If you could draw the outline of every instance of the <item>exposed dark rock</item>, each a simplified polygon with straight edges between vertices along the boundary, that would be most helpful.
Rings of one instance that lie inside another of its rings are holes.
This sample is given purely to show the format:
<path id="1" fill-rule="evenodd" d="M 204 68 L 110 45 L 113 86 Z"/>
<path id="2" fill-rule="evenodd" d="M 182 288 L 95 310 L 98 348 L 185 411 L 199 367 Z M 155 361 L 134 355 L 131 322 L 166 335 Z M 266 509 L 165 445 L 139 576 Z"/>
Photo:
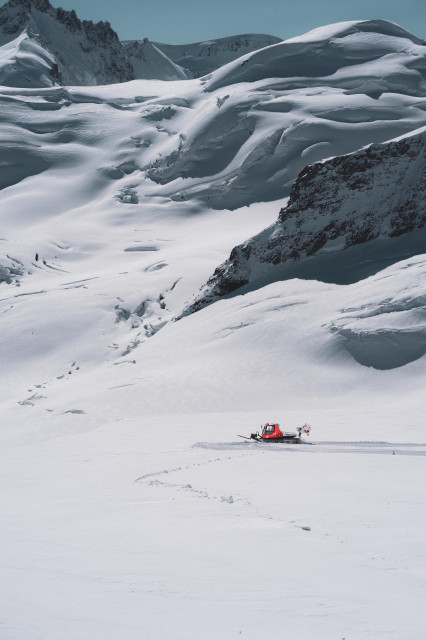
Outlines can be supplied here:
<path id="1" fill-rule="evenodd" d="M 265 271 L 264 265 L 282 265 L 302 260 L 315 255 L 330 242 L 341 240 L 338 247 L 330 247 L 331 252 L 338 253 L 378 238 L 393 238 L 426 226 L 426 127 L 404 137 L 387 143 L 371 145 L 352 154 L 337 157 L 305 167 L 294 183 L 288 203 L 280 212 L 276 223 L 242 245 L 235 247 L 227 261 L 218 267 L 192 303 L 185 310 L 185 314 L 198 310 L 222 296 L 231 293 L 248 284 L 252 287 L 261 286 Z"/>

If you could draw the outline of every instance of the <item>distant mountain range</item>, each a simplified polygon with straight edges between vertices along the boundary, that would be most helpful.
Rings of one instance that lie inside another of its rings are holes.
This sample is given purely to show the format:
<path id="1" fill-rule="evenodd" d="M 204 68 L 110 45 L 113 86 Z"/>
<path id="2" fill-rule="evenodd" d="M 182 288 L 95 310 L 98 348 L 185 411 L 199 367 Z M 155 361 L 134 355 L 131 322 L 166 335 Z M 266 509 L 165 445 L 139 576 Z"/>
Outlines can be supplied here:
<path id="1" fill-rule="evenodd" d="M 11 0 L 0 9 L 0 83 L 7 86 L 40 87 L 58 84 L 73 85 L 93 85 L 117 83 L 137 79 L 181 80 L 201 76 L 244 54 L 281 41 L 273 36 L 246 35 L 187 45 L 164 45 L 144 40 L 121 42 L 109 23 L 80 20 L 75 12 L 53 7 L 48 0 Z"/>
<path id="2" fill-rule="evenodd" d="M 159 43 L 154 44 L 176 64 L 190 72 L 193 77 L 201 77 L 242 56 L 263 48 L 282 42 L 282 39 L 270 35 L 248 34 L 234 36 L 185 45 L 170 45 Z"/>

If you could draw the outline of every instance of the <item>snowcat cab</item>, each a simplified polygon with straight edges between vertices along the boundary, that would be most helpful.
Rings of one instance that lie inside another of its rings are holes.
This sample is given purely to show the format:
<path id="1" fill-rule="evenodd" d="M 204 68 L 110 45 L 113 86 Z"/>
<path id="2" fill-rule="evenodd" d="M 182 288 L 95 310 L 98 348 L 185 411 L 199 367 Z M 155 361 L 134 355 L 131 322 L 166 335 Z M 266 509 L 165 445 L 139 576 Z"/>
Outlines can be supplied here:
<path id="1" fill-rule="evenodd" d="M 261 433 L 261 438 L 264 439 L 268 439 L 272 438 L 283 437 L 283 432 L 279 429 L 279 425 L 277 424 L 272 424 L 266 423 L 263 427 Z"/>

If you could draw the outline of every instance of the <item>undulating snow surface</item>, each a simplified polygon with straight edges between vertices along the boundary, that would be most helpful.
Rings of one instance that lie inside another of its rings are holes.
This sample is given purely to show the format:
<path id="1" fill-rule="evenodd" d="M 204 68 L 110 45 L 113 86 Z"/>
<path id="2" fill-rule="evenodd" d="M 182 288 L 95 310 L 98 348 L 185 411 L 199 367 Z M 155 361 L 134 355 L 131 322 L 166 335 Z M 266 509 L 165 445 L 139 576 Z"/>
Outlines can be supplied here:
<path id="1" fill-rule="evenodd" d="M 364 243 L 347 249 L 326 247 L 343 255 L 338 271 L 355 250 L 375 267 L 344 284 L 309 273 L 267 281 L 176 321 L 183 308 L 234 248 L 275 223 L 295 178 L 304 165 L 412 133 L 426 124 L 423 42 L 393 24 L 372 21 L 334 25 L 233 61 L 204 78 L 171 82 L 148 80 L 101 87 L 0 87 L 0 336 L 1 415 L 0 514 L 0 636 L 8 640 L 100 640 L 258 638 L 310 640 L 424 639 L 425 491 L 426 259 L 423 230 L 382 238 L 377 254 Z M 312 434 L 303 446 L 266 445 L 242 440 L 266 421 L 278 421 L 287 431 L 310 422 Z M 50 62 L 41 51 L 31 52 L 31 77 L 47 72 Z"/>

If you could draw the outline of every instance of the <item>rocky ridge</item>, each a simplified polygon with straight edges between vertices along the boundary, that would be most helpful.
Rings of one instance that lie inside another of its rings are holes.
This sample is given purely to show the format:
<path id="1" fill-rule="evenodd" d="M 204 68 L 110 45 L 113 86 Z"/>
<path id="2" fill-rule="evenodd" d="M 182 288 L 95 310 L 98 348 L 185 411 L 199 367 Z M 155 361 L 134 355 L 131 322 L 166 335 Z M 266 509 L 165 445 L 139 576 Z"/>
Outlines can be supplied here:
<path id="1" fill-rule="evenodd" d="M 0 10 L 0 45 L 15 43 L 15 48 L 6 64 L 0 68 L 0 80 L 2 84 L 16 86 L 51 86 L 55 84 L 77 85 L 104 84 L 134 80 L 133 70 L 116 33 L 108 22 L 93 23 L 92 21 L 80 20 L 74 10 L 68 11 L 61 8 L 54 8 L 48 0 L 10 0 Z M 52 58 L 51 66 L 46 75 L 41 79 L 37 73 L 38 58 L 33 56 L 31 70 L 27 66 L 20 74 L 23 56 L 20 55 L 22 47 L 33 50 L 34 43 L 50 54 Z M 12 81 L 10 71 L 14 71 Z"/>
<path id="2" fill-rule="evenodd" d="M 426 226 L 426 126 L 419 130 L 384 144 L 373 144 L 356 152 L 306 166 L 300 173 L 293 186 L 288 203 L 280 212 L 276 223 L 259 234 L 233 249 L 228 260 L 218 267 L 183 315 L 197 311 L 223 296 L 258 287 L 268 282 L 286 278 L 285 268 L 290 266 L 287 277 L 298 275 L 297 267 L 313 257 L 326 256 L 329 260 L 358 245 L 370 246 L 372 241 L 379 239 L 392 240 Z M 383 252 L 373 251 L 380 260 Z M 315 263 L 310 276 L 315 279 Z M 405 244 L 402 251 L 409 251 Z"/>

